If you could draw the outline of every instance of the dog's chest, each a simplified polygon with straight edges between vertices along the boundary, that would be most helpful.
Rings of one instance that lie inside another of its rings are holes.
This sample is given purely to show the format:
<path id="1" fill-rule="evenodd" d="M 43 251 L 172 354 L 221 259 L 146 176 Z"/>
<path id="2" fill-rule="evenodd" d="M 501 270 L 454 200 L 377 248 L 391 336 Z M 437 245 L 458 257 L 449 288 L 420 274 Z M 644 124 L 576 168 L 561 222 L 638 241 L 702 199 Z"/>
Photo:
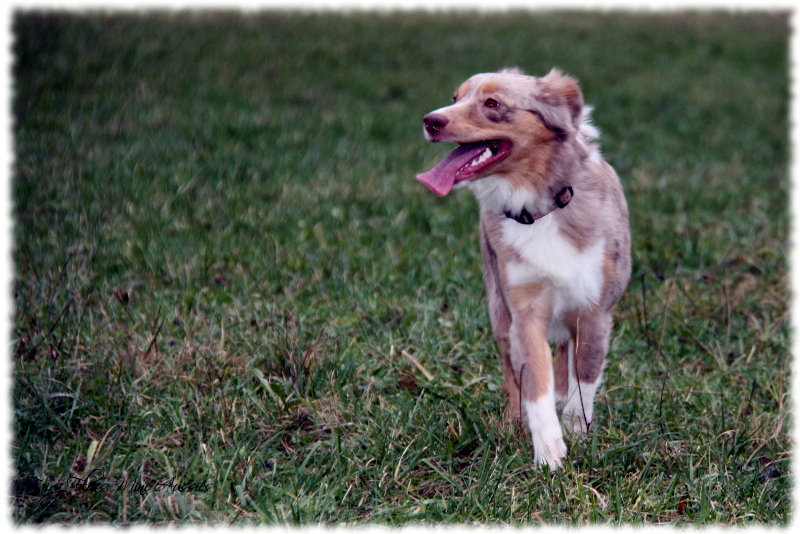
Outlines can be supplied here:
<path id="1" fill-rule="evenodd" d="M 602 239 L 580 250 L 559 231 L 557 218 L 546 216 L 530 225 L 520 224 L 510 219 L 502 222 L 500 237 L 504 245 L 512 249 L 516 254 L 505 262 L 505 279 L 509 286 L 539 283 L 553 289 L 553 303 L 555 315 L 566 309 L 590 306 L 598 302 L 603 284 L 604 243 Z"/>

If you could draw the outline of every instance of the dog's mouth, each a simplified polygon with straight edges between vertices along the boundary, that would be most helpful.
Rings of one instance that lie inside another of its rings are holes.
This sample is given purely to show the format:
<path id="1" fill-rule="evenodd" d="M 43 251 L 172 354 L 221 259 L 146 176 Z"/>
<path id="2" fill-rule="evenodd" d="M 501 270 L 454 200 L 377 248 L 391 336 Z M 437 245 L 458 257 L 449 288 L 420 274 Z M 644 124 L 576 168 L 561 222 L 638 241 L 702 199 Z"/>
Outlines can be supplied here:
<path id="1" fill-rule="evenodd" d="M 439 196 L 445 196 L 451 191 L 454 185 L 474 177 L 478 173 L 506 158 L 510 153 L 512 145 L 510 141 L 502 139 L 491 140 L 461 144 L 432 169 L 426 172 L 417 175 L 417 179 L 424 184 L 435 194 Z"/>

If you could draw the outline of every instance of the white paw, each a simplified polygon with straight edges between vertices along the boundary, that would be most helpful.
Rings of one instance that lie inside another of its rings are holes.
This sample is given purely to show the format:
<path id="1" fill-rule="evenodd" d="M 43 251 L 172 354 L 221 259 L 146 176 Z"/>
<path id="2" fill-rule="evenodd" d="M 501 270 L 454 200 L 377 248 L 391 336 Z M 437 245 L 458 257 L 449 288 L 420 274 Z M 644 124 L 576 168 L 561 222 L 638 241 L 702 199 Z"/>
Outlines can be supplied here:
<path id="1" fill-rule="evenodd" d="M 580 409 L 576 411 L 570 411 L 564 410 L 562 417 L 565 425 L 575 433 L 587 433 L 590 425 L 591 425 L 591 414 L 584 414 Z"/>
<path id="2" fill-rule="evenodd" d="M 533 435 L 534 458 L 537 465 L 541 466 L 547 465 L 552 469 L 557 469 L 562 467 L 562 459 L 567 455 L 567 448 L 559 427 L 558 436 L 539 436 Z"/>
<path id="3" fill-rule="evenodd" d="M 599 380 L 594 383 L 580 383 L 579 387 L 570 386 L 570 392 L 566 400 L 562 412 L 562 418 L 566 426 L 575 432 L 582 433 L 587 433 L 593 418 L 593 410 L 594 398 L 600 382 Z"/>
<path id="4" fill-rule="evenodd" d="M 562 429 L 558 419 L 553 398 L 547 396 L 537 401 L 526 401 L 525 406 L 533 443 L 535 462 L 539 465 L 549 465 L 553 470 L 562 466 L 561 460 L 567 455 L 567 448 L 563 438 Z"/>

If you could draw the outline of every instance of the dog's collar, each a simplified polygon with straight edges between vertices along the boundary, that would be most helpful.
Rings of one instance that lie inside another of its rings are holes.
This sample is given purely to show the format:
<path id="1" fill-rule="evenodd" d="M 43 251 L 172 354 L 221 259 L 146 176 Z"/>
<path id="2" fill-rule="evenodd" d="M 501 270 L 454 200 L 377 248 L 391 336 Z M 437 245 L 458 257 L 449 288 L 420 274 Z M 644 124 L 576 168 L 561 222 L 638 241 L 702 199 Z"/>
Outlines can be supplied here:
<path id="1" fill-rule="evenodd" d="M 547 211 L 534 214 L 531 214 L 524 206 L 519 214 L 513 214 L 509 211 L 505 211 L 505 216 L 510 219 L 512 219 L 521 224 L 529 225 L 534 223 L 538 219 L 542 218 L 556 209 L 562 209 L 569 203 L 573 195 L 573 189 L 569 186 L 565 186 L 554 196 L 553 203 Z"/>

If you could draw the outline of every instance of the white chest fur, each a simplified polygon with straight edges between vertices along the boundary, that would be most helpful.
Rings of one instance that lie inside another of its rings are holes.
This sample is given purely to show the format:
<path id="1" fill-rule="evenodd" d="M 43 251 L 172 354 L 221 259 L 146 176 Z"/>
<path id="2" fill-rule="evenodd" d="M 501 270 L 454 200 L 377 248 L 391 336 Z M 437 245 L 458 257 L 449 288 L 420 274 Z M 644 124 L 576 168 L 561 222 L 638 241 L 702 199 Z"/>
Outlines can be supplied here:
<path id="1" fill-rule="evenodd" d="M 502 222 L 502 240 L 519 254 L 521 261 L 509 262 L 506 266 L 506 277 L 510 286 L 532 283 L 543 284 L 553 290 L 553 320 L 551 324 L 551 337 L 562 338 L 564 333 L 559 326 L 561 313 L 569 309 L 590 307 L 598 302 L 603 285 L 604 239 L 582 250 L 578 249 L 559 232 L 557 218 L 546 216 L 529 225 L 524 225 L 510 219 Z"/>
<path id="2" fill-rule="evenodd" d="M 528 189 L 524 188 L 518 189 L 513 188 L 506 179 L 493 175 L 478 180 L 458 183 L 455 187 L 465 186 L 473 192 L 482 209 L 485 209 L 492 213 L 501 214 L 508 210 L 514 213 L 519 213 L 526 205 L 531 206 L 535 205 L 535 199 Z"/>

